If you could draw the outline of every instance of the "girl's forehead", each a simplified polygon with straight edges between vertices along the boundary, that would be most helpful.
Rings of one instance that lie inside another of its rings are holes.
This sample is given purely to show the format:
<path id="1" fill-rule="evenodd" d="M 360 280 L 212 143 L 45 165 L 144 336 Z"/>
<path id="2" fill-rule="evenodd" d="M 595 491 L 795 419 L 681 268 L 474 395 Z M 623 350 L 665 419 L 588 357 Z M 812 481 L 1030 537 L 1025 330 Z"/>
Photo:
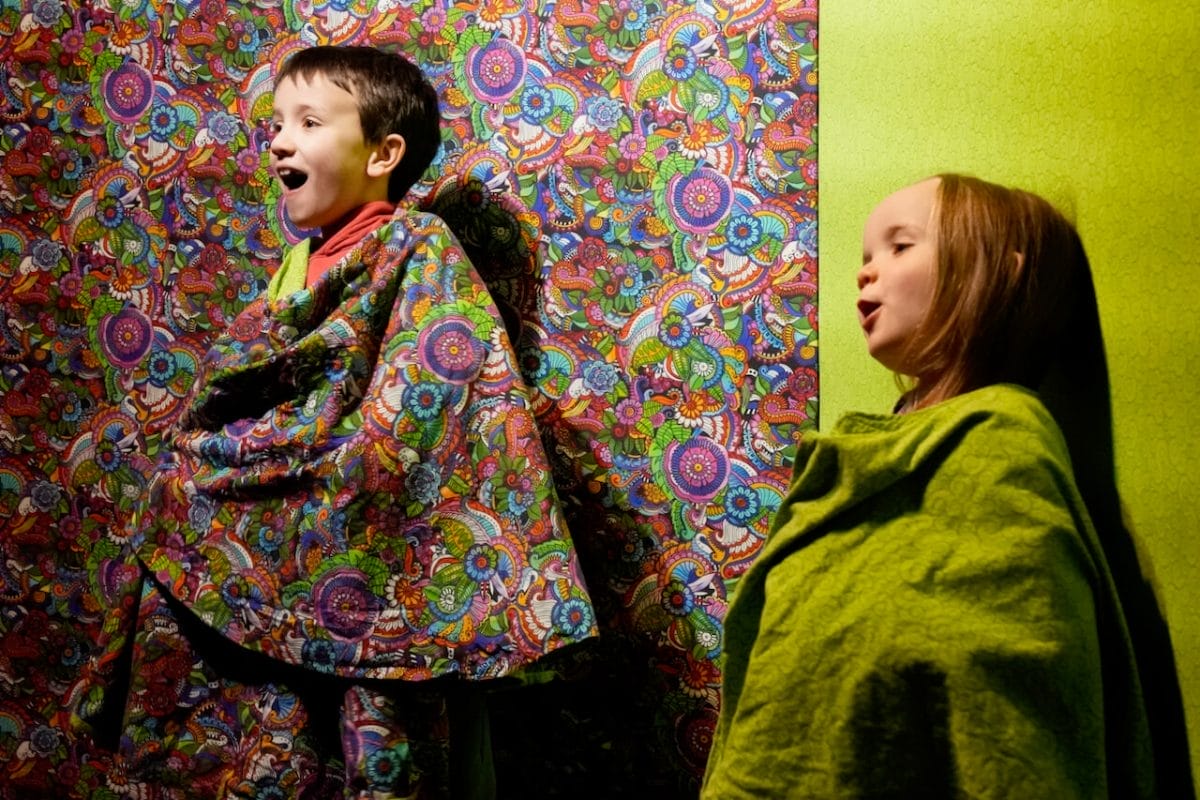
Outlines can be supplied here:
<path id="1" fill-rule="evenodd" d="M 899 226 L 925 229 L 930 225 L 935 207 L 940 179 L 932 178 L 902 188 L 887 196 L 877 205 L 868 218 L 865 230 L 868 233 L 884 233 Z"/>

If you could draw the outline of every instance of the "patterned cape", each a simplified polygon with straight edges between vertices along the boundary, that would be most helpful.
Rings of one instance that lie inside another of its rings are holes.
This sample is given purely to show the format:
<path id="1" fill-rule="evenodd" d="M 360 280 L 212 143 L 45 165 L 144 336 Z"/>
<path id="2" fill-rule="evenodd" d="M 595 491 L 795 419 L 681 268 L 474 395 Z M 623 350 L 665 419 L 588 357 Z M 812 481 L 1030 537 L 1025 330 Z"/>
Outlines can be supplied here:
<path id="1" fill-rule="evenodd" d="M 1147 722 L 1131 646 L 1106 562 L 1076 488 L 1062 435 L 1036 394 L 1002 384 L 972 392 L 909 415 L 846 415 L 829 435 L 809 435 L 800 444 L 791 488 L 760 557 L 740 581 L 727 617 L 723 702 L 702 795 L 713 798 L 837 797 L 1154 797 L 1155 791 Z"/>
<path id="2" fill-rule="evenodd" d="M 595 619 L 513 351 L 490 295 L 442 219 L 401 208 L 389 223 L 365 238 L 313 287 L 253 301 L 213 346 L 188 414 L 168 436 L 133 538 L 139 557 L 166 590 L 227 639 L 282 661 L 342 676 L 418 680 L 454 673 L 476 679 L 502 676 L 550 651 L 595 635 Z M 280 272 L 303 275 L 309 249 L 304 241 L 291 251 Z"/>

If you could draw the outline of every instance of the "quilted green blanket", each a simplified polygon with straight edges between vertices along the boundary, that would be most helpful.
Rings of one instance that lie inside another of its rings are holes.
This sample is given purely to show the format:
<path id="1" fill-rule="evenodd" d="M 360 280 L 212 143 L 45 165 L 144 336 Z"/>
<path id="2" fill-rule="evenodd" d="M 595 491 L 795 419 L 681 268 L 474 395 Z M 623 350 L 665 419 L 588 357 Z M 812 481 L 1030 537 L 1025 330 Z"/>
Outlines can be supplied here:
<path id="1" fill-rule="evenodd" d="M 847 415 L 829 435 L 812 435 L 799 444 L 792 485 L 761 555 L 739 583 L 727 618 L 722 709 L 702 794 L 707 798 L 838 798 L 842 797 L 1005 798 L 1152 797 L 1155 789 L 1141 692 L 1127 634 L 1103 555 L 1077 491 L 1061 434 L 1035 394 L 1013 386 L 992 386 L 908 415 Z"/>

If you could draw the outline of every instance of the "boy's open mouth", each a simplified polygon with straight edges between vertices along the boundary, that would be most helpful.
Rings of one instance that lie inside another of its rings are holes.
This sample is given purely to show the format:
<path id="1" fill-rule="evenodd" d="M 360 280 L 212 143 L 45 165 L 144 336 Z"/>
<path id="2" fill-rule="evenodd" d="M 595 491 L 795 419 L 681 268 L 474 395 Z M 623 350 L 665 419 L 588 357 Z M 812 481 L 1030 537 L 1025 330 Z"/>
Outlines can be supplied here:
<path id="1" fill-rule="evenodd" d="M 307 174 L 290 168 L 279 169 L 277 173 L 281 182 L 290 190 L 295 190 L 304 184 L 308 178 Z"/>

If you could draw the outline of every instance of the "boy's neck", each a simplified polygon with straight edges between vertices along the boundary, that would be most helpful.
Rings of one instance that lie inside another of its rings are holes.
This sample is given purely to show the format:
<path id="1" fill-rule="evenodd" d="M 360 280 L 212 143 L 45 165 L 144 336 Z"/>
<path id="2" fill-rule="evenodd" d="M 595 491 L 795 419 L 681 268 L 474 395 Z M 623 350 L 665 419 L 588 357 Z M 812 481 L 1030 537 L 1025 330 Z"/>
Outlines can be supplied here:
<path id="1" fill-rule="evenodd" d="M 306 286 L 312 287 L 325 273 L 366 236 L 387 222 L 395 214 L 396 204 L 383 200 L 366 202 L 335 223 L 322 229 L 322 235 L 311 244 L 306 279 Z"/>
<path id="2" fill-rule="evenodd" d="M 386 213 L 393 213 L 397 205 L 387 200 L 372 200 L 363 203 L 350 211 L 334 222 L 321 228 L 321 233 L 318 241 L 320 245 L 335 239 L 342 230 L 348 226 L 353 227 L 355 223 L 360 217 L 364 218 L 373 217 Z"/>

